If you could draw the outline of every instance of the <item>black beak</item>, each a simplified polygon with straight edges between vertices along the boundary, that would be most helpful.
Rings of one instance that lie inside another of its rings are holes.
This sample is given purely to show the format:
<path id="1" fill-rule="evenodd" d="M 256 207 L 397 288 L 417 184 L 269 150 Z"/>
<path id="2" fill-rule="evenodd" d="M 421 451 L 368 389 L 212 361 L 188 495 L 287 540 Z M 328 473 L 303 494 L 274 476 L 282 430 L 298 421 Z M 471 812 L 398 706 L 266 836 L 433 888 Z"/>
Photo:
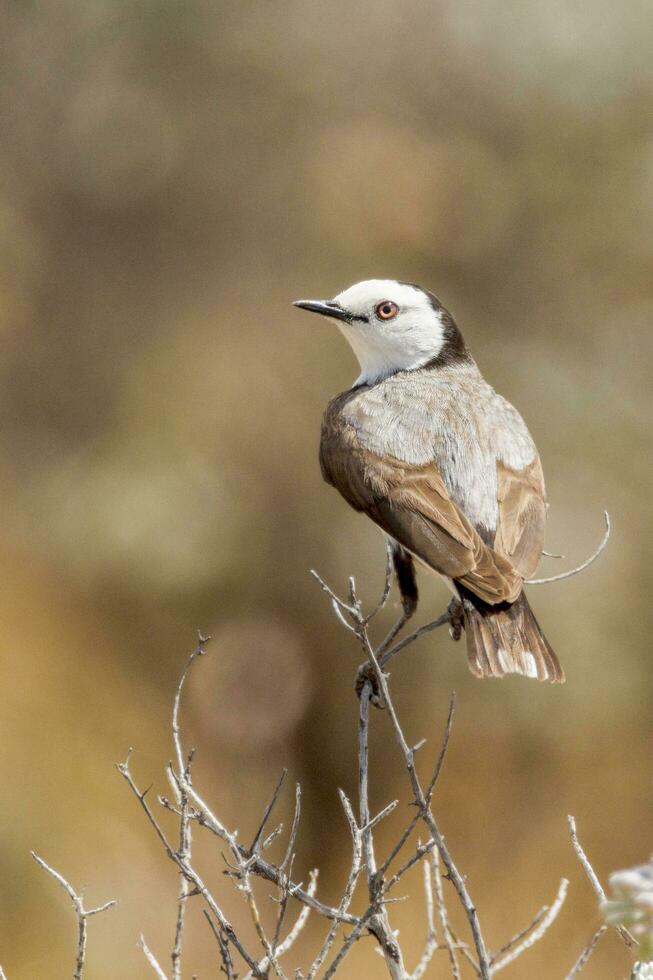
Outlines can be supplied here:
<path id="1" fill-rule="evenodd" d="M 293 306 L 326 316 L 335 318 L 347 322 L 351 322 L 353 318 L 347 311 L 343 309 L 336 303 L 331 301 L 315 300 L 300 300 L 294 301 Z"/>

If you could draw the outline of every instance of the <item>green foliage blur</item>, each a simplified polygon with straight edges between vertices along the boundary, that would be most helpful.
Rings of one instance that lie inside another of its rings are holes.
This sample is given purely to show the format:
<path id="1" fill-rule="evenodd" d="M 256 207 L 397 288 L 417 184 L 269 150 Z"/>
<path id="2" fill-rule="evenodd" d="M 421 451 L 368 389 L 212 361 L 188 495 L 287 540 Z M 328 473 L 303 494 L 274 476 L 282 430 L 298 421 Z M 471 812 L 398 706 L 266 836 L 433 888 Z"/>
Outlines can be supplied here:
<path id="1" fill-rule="evenodd" d="M 551 934 L 505 975 L 556 979 L 568 971 L 600 921 L 595 901 L 569 847 L 565 816 L 572 811 L 599 874 L 645 861 L 651 849 L 651 509 L 650 372 L 653 317 L 653 24 L 648 3 L 489 0 L 282 2 L 64 0 L 52 4 L 8 2 L 0 12 L 0 483 L 1 489 L 0 960 L 10 980 L 68 976 L 73 962 L 74 923 L 65 897 L 28 857 L 31 847 L 81 887 L 92 905 L 115 896 L 121 904 L 90 923 L 89 978 L 131 980 L 148 975 L 137 941 L 141 929 L 163 963 L 172 942 L 176 878 L 113 766 L 134 745 L 133 769 L 142 784 L 164 793 L 172 692 L 198 627 L 215 638 L 191 685 L 184 715 L 188 741 L 198 746 L 196 777 L 225 820 L 249 837 L 283 765 L 304 787 L 299 876 L 321 863 L 321 895 L 334 901 L 342 885 L 350 842 L 335 790 L 354 792 L 356 705 L 351 686 L 360 657 L 307 572 L 314 566 L 338 589 L 352 572 L 370 602 L 381 586 L 385 552 L 380 534 L 321 482 L 316 454 L 323 405 L 356 376 L 354 359 L 334 327 L 291 309 L 295 297 L 330 296 L 363 277 L 386 276 L 424 283 L 452 309 L 484 373 L 524 413 L 542 454 L 550 500 L 549 549 L 568 558 L 542 562 L 547 575 L 582 559 L 600 540 L 604 506 L 615 524 L 609 551 L 585 575 L 531 592 L 532 603 L 568 674 L 562 689 L 522 681 L 478 682 L 467 672 L 463 650 L 440 631 L 392 665 L 397 704 L 412 738 L 428 737 L 423 765 L 436 755 L 451 688 L 458 690 L 458 720 L 435 804 L 448 842 L 466 875 L 491 947 L 498 948 L 554 896 L 560 876 L 571 878 L 569 902 Z M 373 742 L 373 810 L 408 792 L 386 717 L 377 714 Z M 188 975 L 217 969 L 211 937 L 198 909 L 190 915 Z M 587 975 L 604 980 L 628 973 L 625 952 L 611 933 L 594 956 Z M 246 909 L 223 876 L 220 854 L 207 845 L 202 860 L 237 925 L 245 929 Z M 406 947 L 416 949 L 427 927 L 419 898 L 392 908 Z M 369 940 L 357 948 L 343 977 L 381 977 L 384 969 Z M 438 614 L 448 598 L 439 581 L 421 576 L 421 619 Z M 325 930 L 316 920 L 298 951 L 306 960 Z M 401 806 L 380 836 L 389 842 L 409 812 Z"/>

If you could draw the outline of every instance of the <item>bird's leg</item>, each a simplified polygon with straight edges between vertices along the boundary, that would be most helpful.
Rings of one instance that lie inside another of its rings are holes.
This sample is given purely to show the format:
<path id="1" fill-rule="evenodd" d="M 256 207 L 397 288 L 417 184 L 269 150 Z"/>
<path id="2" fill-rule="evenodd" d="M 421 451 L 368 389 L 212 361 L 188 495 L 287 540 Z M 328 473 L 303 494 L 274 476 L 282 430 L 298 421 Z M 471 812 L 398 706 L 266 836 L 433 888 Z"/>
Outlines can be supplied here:
<path id="1" fill-rule="evenodd" d="M 418 592 L 413 559 L 411 555 L 397 543 L 392 540 L 392 554 L 393 566 L 402 602 L 402 614 L 393 626 L 388 634 L 384 639 L 377 651 L 377 656 L 382 656 L 396 637 L 413 615 L 417 608 L 418 600 Z"/>
<path id="2" fill-rule="evenodd" d="M 413 559 L 410 553 L 401 547 L 398 543 L 391 541 L 391 546 L 393 567 L 402 603 L 402 613 L 381 644 L 377 651 L 377 656 L 382 660 L 382 655 L 413 615 L 416 610 L 418 602 L 418 592 Z M 383 700 L 375 672 L 370 663 L 365 663 L 360 666 L 356 677 L 355 686 L 356 694 L 360 699 L 366 682 L 370 682 L 371 690 L 370 699 L 375 706 L 380 708 L 384 707 Z"/>
<path id="3" fill-rule="evenodd" d="M 396 543 L 393 543 L 392 554 L 393 564 L 396 578 L 400 593 L 405 618 L 406 622 L 416 611 L 419 597 L 415 573 L 414 562 L 411 554 Z"/>
<path id="4" fill-rule="evenodd" d="M 464 622 L 463 602 L 455 596 L 450 602 L 447 611 L 449 618 L 449 633 L 451 638 L 456 642 L 460 640 Z"/>

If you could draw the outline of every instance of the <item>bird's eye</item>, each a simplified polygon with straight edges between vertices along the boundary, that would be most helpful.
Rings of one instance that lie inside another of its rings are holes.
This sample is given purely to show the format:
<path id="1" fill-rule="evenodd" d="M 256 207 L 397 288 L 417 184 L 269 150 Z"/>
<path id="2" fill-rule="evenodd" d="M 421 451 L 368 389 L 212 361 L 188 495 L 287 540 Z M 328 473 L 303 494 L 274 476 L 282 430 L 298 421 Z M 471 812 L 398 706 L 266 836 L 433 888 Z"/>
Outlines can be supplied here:
<path id="1" fill-rule="evenodd" d="M 382 320 L 388 320 L 394 318 L 398 312 L 398 307 L 394 302 L 385 300 L 377 305 L 375 311 L 378 318 Z"/>

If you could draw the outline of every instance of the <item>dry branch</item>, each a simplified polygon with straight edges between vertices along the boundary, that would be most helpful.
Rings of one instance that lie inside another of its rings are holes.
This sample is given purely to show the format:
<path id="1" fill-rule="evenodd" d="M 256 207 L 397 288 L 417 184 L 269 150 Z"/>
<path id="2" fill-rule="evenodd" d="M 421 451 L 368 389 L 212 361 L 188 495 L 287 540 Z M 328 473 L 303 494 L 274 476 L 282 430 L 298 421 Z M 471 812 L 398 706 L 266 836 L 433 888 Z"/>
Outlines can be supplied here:
<path id="1" fill-rule="evenodd" d="M 67 880 L 61 874 L 48 864 L 32 850 L 31 855 L 35 861 L 54 878 L 67 893 L 71 900 L 76 914 L 78 926 L 78 934 L 75 969 L 72 980 L 81 980 L 85 964 L 87 948 L 87 921 L 89 917 L 102 912 L 116 905 L 116 900 L 111 900 L 98 907 L 89 910 L 85 909 L 82 896 L 76 892 Z"/>
<path id="2" fill-rule="evenodd" d="M 279 862 L 268 859 L 269 846 L 284 833 L 282 824 L 274 825 L 273 815 L 284 789 L 287 771 L 282 772 L 248 846 L 239 841 L 237 832 L 229 829 L 199 790 L 192 775 L 193 751 L 185 750 L 180 717 L 182 697 L 190 669 L 204 655 L 208 638 L 201 635 L 181 674 L 174 696 L 171 723 L 173 758 L 167 769 L 173 800 L 159 797 L 158 803 L 166 813 L 165 821 L 177 820 L 174 836 L 165 829 L 145 790 L 140 789 L 131 771 L 131 751 L 117 768 L 137 800 L 168 859 L 174 864 L 179 881 L 174 929 L 170 950 L 171 980 L 181 980 L 185 925 L 191 896 L 196 896 L 216 943 L 219 968 L 228 980 L 269 978 L 271 971 L 280 980 L 331 980 L 360 938 L 372 936 L 391 980 L 420 980 L 428 974 L 435 954 L 445 953 L 440 964 L 454 980 L 461 980 L 461 965 L 467 964 L 480 980 L 488 980 L 531 948 L 553 924 L 565 900 L 568 882 L 563 878 L 556 899 L 494 954 L 488 952 L 479 917 L 465 878 L 455 862 L 433 811 L 433 799 L 443 768 L 452 731 L 456 696 L 452 694 L 441 743 L 433 769 L 424 778 L 417 770 L 416 755 L 424 740 L 410 746 L 397 712 L 384 666 L 426 633 L 453 621 L 449 611 L 397 640 L 413 611 L 405 609 L 385 638 L 375 645 L 370 638 L 370 625 L 389 600 L 392 582 L 392 559 L 389 551 L 381 597 L 368 615 L 364 613 L 352 578 L 345 601 L 314 572 L 340 621 L 354 637 L 366 660 L 359 670 L 358 741 L 358 813 L 342 790 L 340 797 L 351 840 L 351 857 L 339 901 L 331 906 L 317 898 L 317 871 L 312 871 L 306 888 L 293 874 L 301 811 L 301 787 L 296 784 L 294 813 Z M 373 816 L 370 810 L 371 764 L 369 746 L 372 717 L 391 726 L 408 781 L 414 813 L 387 852 L 377 860 L 376 828 L 399 804 L 394 799 Z M 194 863 L 193 835 L 210 834 L 224 860 L 226 876 L 241 903 L 244 897 L 255 939 L 244 941 Z M 393 890 L 418 863 L 422 865 L 426 934 L 419 952 L 404 951 L 390 916 Z M 312 912 L 328 921 L 328 928 L 306 971 L 286 967 L 284 958 L 293 947 Z M 112 906 L 113 902 L 86 911 L 81 898 L 59 873 L 34 854 L 35 860 L 65 889 L 74 905 L 78 921 L 78 943 L 74 980 L 81 980 L 85 961 L 87 918 Z M 461 942 L 452 927 L 442 879 L 453 885 L 452 895 L 466 915 L 470 942 Z M 274 885 L 277 912 L 272 926 L 267 925 L 254 888 L 255 877 Z M 606 899 L 603 889 L 578 839 L 574 818 L 569 818 L 572 843 L 600 902 Z M 588 961 L 606 927 L 600 927 L 577 958 L 566 980 L 576 977 Z M 169 980 L 164 969 L 141 935 L 140 944 L 148 966 L 160 980 Z M 580 571 L 598 556 L 606 545 L 611 527 L 606 513 L 607 534 L 594 555 L 578 569 L 550 579 L 554 581 Z M 387 710 L 380 715 L 370 709 L 376 698 Z M 426 840 L 413 839 L 420 824 L 427 831 Z M 411 973 L 405 966 L 408 954 L 418 961 Z M 618 928 L 625 942 L 633 942 L 626 929 Z M 351 911 L 358 899 L 362 910 L 357 914 Z M 284 922 L 292 915 L 294 924 L 287 930 Z"/>

